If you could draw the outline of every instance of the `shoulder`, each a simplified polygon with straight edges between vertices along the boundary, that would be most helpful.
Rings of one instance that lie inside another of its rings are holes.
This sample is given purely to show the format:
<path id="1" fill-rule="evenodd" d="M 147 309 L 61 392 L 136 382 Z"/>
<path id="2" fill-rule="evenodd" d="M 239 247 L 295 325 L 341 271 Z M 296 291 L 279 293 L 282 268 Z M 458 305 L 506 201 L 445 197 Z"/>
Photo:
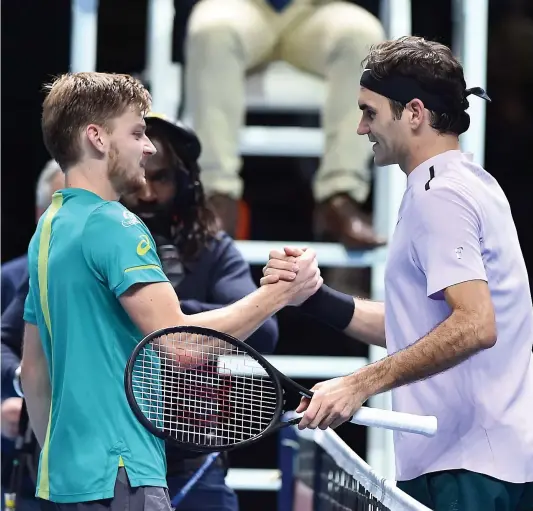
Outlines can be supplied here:
<path id="1" fill-rule="evenodd" d="M 213 237 L 209 244 L 209 249 L 214 253 L 222 254 L 229 250 L 238 250 L 236 243 L 229 235 L 222 231 L 220 231 L 217 235 Z"/>
<path id="2" fill-rule="evenodd" d="M 481 231 L 482 221 L 482 210 L 476 196 L 472 183 L 453 172 L 449 173 L 443 172 L 430 181 L 430 186 L 418 186 L 412 191 L 413 195 L 410 210 L 410 220 L 414 237 L 431 232 L 435 235 L 450 235 L 454 230 L 467 228 L 475 232 Z"/>
<path id="3" fill-rule="evenodd" d="M 145 225 L 135 214 L 131 212 L 121 204 L 115 201 L 109 201 L 101 204 L 92 211 L 88 217 L 86 223 L 86 233 L 94 233 L 107 238 L 118 235 L 128 236 L 134 233 L 140 232 L 146 234 L 148 230 Z"/>
<path id="4" fill-rule="evenodd" d="M 92 211 L 88 217 L 88 221 L 94 222 L 99 221 L 105 223 L 122 225 L 124 227 L 128 227 L 142 222 L 137 216 L 132 213 L 120 203 L 116 201 L 107 201 L 101 203 Z"/>
<path id="5" fill-rule="evenodd" d="M 204 271 L 210 271 L 214 269 L 221 272 L 227 272 L 231 267 L 233 272 L 237 268 L 244 267 L 249 268 L 243 257 L 241 252 L 238 248 L 237 243 L 228 235 L 221 231 L 217 235 L 210 239 L 206 246 L 202 250 L 195 261 L 189 267 L 197 270 L 201 268 Z"/>
<path id="6" fill-rule="evenodd" d="M 217 261 L 225 257 L 228 253 L 232 253 L 234 251 L 240 253 L 237 248 L 235 241 L 223 231 L 219 231 L 216 235 L 210 238 L 209 240 L 199 253 L 198 260 L 201 261 Z"/>
<path id="7" fill-rule="evenodd" d="M 212 241 L 210 244 L 212 256 L 215 259 L 219 261 L 228 261 L 232 262 L 241 261 L 244 263 L 244 258 L 235 240 L 224 232 L 220 232 Z"/>
<path id="8" fill-rule="evenodd" d="M 470 183 L 469 176 L 465 174 L 464 179 L 456 172 L 446 172 L 446 169 L 425 184 L 420 184 L 413 189 L 412 194 L 412 206 L 414 211 L 421 216 L 433 216 L 442 214 L 451 209 L 466 209 L 476 213 L 479 211 L 479 205 L 476 199 L 472 183 Z"/>
<path id="9" fill-rule="evenodd" d="M 131 246 L 142 244 L 140 251 L 144 252 L 151 246 L 155 247 L 155 243 L 145 224 L 136 216 L 119 203 L 110 201 L 99 205 L 88 217 L 83 230 L 83 249 L 85 253 L 114 253 L 114 250 L 121 250 Z"/>

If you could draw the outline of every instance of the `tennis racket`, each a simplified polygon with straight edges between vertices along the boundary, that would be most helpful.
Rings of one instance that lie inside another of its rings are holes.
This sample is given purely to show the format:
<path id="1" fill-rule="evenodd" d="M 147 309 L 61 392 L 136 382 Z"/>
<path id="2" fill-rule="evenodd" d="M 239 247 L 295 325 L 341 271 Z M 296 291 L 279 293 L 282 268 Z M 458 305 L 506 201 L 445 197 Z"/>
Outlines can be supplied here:
<path id="1" fill-rule="evenodd" d="M 142 425 L 155 435 L 188 450 L 200 452 L 216 452 L 245 446 L 288 426 L 298 424 L 301 418 L 282 421 L 286 394 L 290 392 L 311 398 L 313 393 L 284 375 L 249 345 L 226 334 L 205 328 L 186 326 L 161 329 L 146 336 L 136 347 L 130 357 L 125 370 L 125 390 L 131 409 Z M 363 407 L 350 419 L 353 423 L 433 436 L 437 428 L 437 418 L 429 416 L 421 416 Z"/>

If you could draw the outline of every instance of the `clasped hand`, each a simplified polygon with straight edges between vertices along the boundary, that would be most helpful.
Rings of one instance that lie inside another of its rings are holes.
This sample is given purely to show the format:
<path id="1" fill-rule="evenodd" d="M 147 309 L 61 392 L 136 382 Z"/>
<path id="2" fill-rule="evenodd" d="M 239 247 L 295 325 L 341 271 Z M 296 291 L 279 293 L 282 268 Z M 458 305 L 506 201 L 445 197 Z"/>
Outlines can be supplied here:
<path id="1" fill-rule="evenodd" d="M 301 429 L 308 428 L 313 429 L 317 428 L 324 429 L 329 427 L 335 428 L 351 418 L 355 413 L 369 397 L 362 384 L 359 372 L 353 374 L 318 383 L 311 389 L 314 394 L 312 399 L 302 398 L 296 412 L 300 413 L 305 412 L 298 426 Z M 281 281 L 292 282 L 298 278 L 301 270 L 302 260 L 310 259 L 305 257 L 312 251 L 305 249 L 286 247 L 283 252 L 274 250 L 269 253 L 269 261 L 263 269 L 263 277 L 260 282 L 262 286 L 275 284 Z M 297 303 L 291 305 L 299 305 L 305 301 L 300 299 Z M 321 286 L 317 286 L 316 291 Z"/>
<path id="2" fill-rule="evenodd" d="M 279 261 L 286 270 L 279 275 L 273 273 L 268 275 L 267 280 L 261 278 L 261 285 L 274 284 L 285 288 L 289 296 L 288 305 L 296 306 L 300 305 L 311 296 L 322 286 L 323 282 L 318 265 L 316 254 L 313 250 L 306 250 L 304 251 L 296 249 L 299 255 L 293 256 L 288 256 L 285 261 Z M 267 266 L 278 259 L 272 259 L 277 253 L 283 257 L 285 255 L 276 251 L 270 251 L 270 260 Z"/>

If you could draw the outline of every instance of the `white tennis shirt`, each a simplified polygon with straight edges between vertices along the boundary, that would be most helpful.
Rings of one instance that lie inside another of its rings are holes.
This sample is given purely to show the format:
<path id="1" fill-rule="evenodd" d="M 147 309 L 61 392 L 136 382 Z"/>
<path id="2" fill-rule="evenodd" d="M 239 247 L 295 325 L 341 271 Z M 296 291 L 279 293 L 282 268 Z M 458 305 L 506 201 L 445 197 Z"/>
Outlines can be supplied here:
<path id="1" fill-rule="evenodd" d="M 390 245 L 385 278 L 385 313 L 387 348 L 391 354 L 408 346 L 424 336 L 447 318 L 452 311 L 444 299 L 443 290 L 452 285 L 476 279 L 487 280 L 494 306 L 497 326 L 497 341 L 494 347 L 480 352 L 456 367 L 427 379 L 396 389 L 392 393 L 394 410 L 416 414 L 433 415 L 438 418 L 438 433 L 431 438 L 409 433 L 395 433 L 396 480 L 410 480 L 425 473 L 453 469 L 466 469 L 514 483 L 533 481 L 533 309 L 527 274 L 508 200 L 495 179 L 481 167 L 473 163 L 471 157 L 458 151 L 448 151 L 423 162 L 409 175 L 393 238 Z"/>

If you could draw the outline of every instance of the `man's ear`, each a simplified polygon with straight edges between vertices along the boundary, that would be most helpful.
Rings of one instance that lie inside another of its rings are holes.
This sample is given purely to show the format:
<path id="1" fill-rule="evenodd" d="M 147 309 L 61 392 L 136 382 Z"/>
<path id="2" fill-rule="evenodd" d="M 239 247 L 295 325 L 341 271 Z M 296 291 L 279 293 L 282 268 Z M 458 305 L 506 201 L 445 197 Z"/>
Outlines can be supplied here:
<path id="1" fill-rule="evenodd" d="M 408 113 L 409 117 L 409 123 L 413 129 L 417 129 L 424 121 L 426 117 L 427 113 L 424 105 L 421 100 L 415 98 L 406 104 L 406 109 Z"/>
<path id="2" fill-rule="evenodd" d="M 109 141 L 108 133 L 106 131 L 103 127 L 95 124 L 91 124 L 86 127 L 85 134 L 88 140 L 90 145 L 97 151 L 102 154 L 107 152 Z"/>

